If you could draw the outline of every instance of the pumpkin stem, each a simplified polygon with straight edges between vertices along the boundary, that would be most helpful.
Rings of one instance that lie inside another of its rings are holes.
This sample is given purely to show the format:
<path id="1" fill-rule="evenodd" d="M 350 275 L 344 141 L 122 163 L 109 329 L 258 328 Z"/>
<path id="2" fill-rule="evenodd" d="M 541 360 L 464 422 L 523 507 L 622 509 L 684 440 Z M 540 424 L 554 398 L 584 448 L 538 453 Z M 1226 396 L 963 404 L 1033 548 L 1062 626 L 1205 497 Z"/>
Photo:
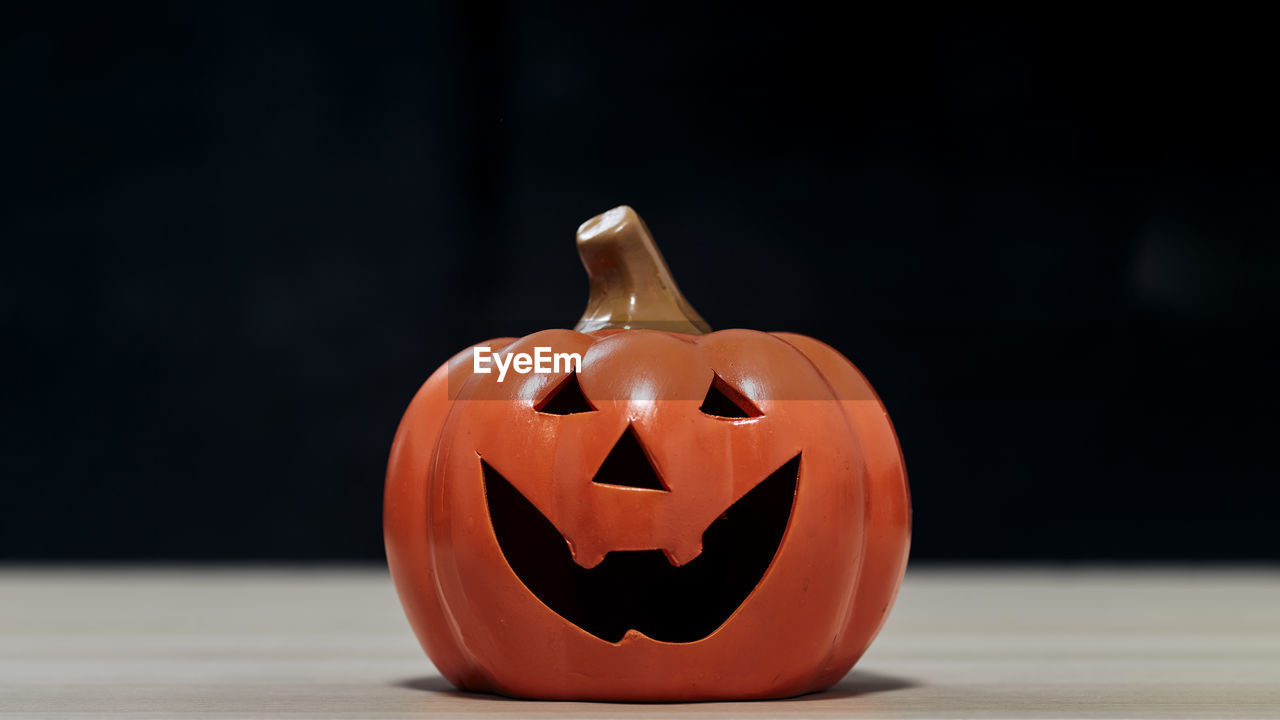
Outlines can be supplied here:
<path id="1" fill-rule="evenodd" d="M 710 327 L 698 314 L 680 292 L 649 230 L 631 207 L 622 205 L 584 222 L 577 231 L 578 252 L 589 276 L 590 292 L 587 308 L 574 329 L 580 332 L 590 332 L 605 329 L 641 328 L 696 335 L 710 332 Z"/>

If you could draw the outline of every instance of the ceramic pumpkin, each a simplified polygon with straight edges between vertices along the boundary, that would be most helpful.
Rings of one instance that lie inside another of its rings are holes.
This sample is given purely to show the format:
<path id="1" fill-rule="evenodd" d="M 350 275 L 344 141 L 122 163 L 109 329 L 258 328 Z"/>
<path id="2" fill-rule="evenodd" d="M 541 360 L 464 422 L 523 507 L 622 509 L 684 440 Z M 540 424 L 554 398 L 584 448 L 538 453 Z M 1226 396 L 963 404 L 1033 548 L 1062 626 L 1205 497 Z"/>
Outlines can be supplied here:
<path id="1" fill-rule="evenodd" d="M 574 330 L 550 330 L 480 344 L 497 356 L 531 353 L 540 346 L 581 360 L 548 373 L 480 373 L 471 348 L 436 370 L 411 402 L 394 439 L 385 486 L 385 539 L 390 570 L 411 625 L 437 669 L 458 688 L 530 698 L 671 701 L 785 697 L 825 689 L 840 679 L 865 651 L 887 616 L 904 573 L 910 535 L 910 503 L 901 453 L 885 409 L 859 371 L 833 348 L 802 335 L 736 329 L 712 332 L 681 295 L 642 221 L 625 205 L 592 219 L 579 228 L 578 247 L 592 284 L 587 312 Z"/>

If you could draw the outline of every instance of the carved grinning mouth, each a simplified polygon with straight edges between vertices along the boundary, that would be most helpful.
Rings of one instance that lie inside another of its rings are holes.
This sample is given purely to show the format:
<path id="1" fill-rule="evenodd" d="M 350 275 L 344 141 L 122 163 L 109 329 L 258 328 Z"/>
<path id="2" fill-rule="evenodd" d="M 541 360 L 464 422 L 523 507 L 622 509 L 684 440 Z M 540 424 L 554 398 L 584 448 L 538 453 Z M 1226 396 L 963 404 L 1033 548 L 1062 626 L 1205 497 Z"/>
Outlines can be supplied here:
<path id="1" fill-rule="evenodd" d="M 703 533 L 703 553 L 680 568 L 671 564 L 661 550 L 611 551 L 598 566 L 588 570 L 573 561 L 567 542 L 554 525 L 503 476 L 481 460 L 490 521 L 505 559 L 522 583 L 544 604 L 572 624 L 605 641 L 618 643 L 631 628 L 659 642 L 686 643 L 703 639 L 719 628 L 750 595 L 772 563 L 788 524 L 794 502 L 800 462 L 799 453 L 745 494 Z M 613 485 L 634 485 L 629 479 L 608 477 L 610 463 L 606 462 L 593 481 Z"/>

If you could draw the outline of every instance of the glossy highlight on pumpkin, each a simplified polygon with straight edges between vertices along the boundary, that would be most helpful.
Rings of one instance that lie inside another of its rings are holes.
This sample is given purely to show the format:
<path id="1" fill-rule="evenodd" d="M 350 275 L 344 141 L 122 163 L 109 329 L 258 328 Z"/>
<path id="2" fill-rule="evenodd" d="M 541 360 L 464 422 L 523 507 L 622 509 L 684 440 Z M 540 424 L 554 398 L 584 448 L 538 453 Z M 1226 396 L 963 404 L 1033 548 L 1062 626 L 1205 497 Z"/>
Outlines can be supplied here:
<path id="1" fill-rule="evenodd" d="M 582 225 L 578 245 L 591 278 L 591 301 L 577 330 L 551 330 L 483 343 L 496 351 L 519 352 L 540 346 L 582 354 L 579 373 L 508 377 L 505 383 L 470 371 L 470 348 L 436 371 L 416 394 L 396 434 L 388 467 L 384 519 L 389 566 L 410 623 L 439 672 L 459 688 L 531 698 L 664 701 L 784 697 L 824 689 L 840 679 L 864 652 L 886 618 L 905 569 L 910 533 L 910 505 L 902 457 L 885 409 L 858 370 L 836 351 L 814 339 L 786 333 L 710 329 L 683 298 L 641 220 L 625 205 Z"/>

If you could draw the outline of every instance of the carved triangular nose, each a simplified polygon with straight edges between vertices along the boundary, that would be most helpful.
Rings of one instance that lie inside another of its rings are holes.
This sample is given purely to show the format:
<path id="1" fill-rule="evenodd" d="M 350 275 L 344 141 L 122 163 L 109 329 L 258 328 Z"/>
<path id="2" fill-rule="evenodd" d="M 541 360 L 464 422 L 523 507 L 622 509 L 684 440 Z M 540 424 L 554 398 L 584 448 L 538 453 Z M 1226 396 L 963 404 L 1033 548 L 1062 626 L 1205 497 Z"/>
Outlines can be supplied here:
<path id="1" fill-rule="evenodd" d="M 592 479 L 598 484 L 664 491 L 668 490 L 651 462 L 632 427 L 628 426 Z"/>

